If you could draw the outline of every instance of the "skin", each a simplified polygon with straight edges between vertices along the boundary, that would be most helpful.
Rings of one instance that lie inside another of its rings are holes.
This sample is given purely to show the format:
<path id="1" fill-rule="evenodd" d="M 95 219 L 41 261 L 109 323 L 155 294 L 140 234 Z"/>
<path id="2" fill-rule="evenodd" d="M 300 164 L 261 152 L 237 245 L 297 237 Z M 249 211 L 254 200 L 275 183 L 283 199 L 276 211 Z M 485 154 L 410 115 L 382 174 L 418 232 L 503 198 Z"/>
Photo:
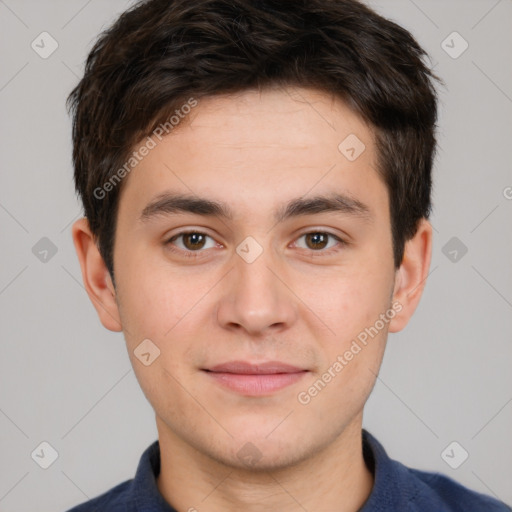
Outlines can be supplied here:
<path id="1" fill-rule="evenodd" d="M 180 126 L 167 136 L 135 167 L 122 186 L 114 253 L 115 289 L 85 219 L 75 222 L 73 235 L 86 289 L 105 328 L 123 332 L 136 376 L 156 415 L 162 461 L 158 484 L 161 494 L 179 511 L 356 511 L 372 492 L 373 476 L 364 463 L 361 447 L 362 410 L 375 382 L 389 333 L 404 329 L 419 302 L 430 266 L 432 227 L 424 218 L 415 236 L 405 244 L 405 257 L 399 269 L 394 269 L 388 194 L 376 171 L 377 159 L 372 130 L 340 100 L 314 90 L 289 88 L 246 92 L 202 99 Z M 201 369 L 232 360 L 261 361 L 278 360 L 308 370 L 301 380 L 268 396 L 248 397 L 219 386 Z M 335 193 L 344 193 L 367 205 L 372 217 L 366 218 L 341 212 L 327 212 L 298 216 L 276 224 L 273 212 L 292 199 Z M 231 220 L 188 213 L 168 213 L 141 220 L 141 212 L 163 192 L 187 193 L 227 203 L 234 213 Z M 373 325 L 398 300 L 402 310 L 305 406 L 296 397 L 319 379 L 364 329 Z M 134 351 L 143 339 L 150 339 L 160 349 L 160 356 L 147 367 L 135 357 Z M 337 148 L 349 134 L 355 134 L 367 147 L 352 163 Z M 197 259 L 184 257 L 184 252 L 199 254 L 187 237 L 168 240 L 187 228 L 208 235 Z M 263 251 L 251 264 L 237 254 L 236 247 L 250 235 Z M 348 243 L 342 246 L 333 237 L 320 248 L 304 234 L 329 232 Z M 250 464 L 236 455 L 247 442 L 255 446 L 258 455 Z"/>

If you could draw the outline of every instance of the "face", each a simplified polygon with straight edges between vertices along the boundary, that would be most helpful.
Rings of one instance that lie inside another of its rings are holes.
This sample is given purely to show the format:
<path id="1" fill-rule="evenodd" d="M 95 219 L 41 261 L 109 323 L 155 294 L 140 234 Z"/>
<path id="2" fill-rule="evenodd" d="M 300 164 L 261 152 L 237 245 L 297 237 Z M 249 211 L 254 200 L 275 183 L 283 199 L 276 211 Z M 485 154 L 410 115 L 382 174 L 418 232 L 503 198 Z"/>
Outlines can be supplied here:
<path id="1" fill-rule="evenodd" d="M 396 308 L 392 308 L 395 279 L 387 188 L 376 173 L 377 158 L 372 131 L 343 103 L 317 91 L 307 89 L 254 91 L 201 100 L 180 127 L 162 139 L 126 178 L 120 200 L 114 257 L 117 305 L 132 364 L 144 392 L 156 412 L 159 436 L 181 441 L 216 460 L 238 468 L 252 457 L 252 466 L 264 469 L 283 467 L 325 449 L 345 431 L 361 423 L 362 408 L 374 384 Z M 143 350 L 146 359 L 147 367 L 135 356 Z"/>

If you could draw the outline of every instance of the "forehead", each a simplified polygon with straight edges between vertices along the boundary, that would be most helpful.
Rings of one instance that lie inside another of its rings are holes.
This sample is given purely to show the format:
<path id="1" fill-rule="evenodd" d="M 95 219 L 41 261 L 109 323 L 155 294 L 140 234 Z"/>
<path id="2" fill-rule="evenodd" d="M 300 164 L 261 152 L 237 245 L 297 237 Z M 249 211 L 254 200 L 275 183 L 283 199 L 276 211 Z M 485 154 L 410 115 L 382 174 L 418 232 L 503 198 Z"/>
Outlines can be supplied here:
<path id="1" fill-rule="evenodd" d="M 321 92 L 309 89 L 288 88 L 259 91 L 247 91 L 233 95 L 215 96 L 200 100 L 175 129 L 161 139 L 153 137 L 156 143 L 129 175 L 122 196 L 129 197 L 129 201 L 121 200 L 120 209 L 138 209 L 139 214 L 159 195 L 170 192 L 207 197 L 220 202 L 228 202 L 234 212 L 238 209 L 265 211 L 274 214 L 276 205 L 306 195 L 341 193 L 370 204 L 375 209 L 387 209 L 387 192 L 376 170 L 376 158 L 373 133 L 363 120 L 340 100 Z"/>
<path id="2" fill-rule="evenodd" d="M 193 142 L 194 137 L 203 138 L 216 144 L 218 148 L 227 147 L 233 150 L 260 149 L 268 153 L 273 147 L 282 151 L 298 151 L 311 153 L 312 145 L 337 150 L 340 142 L 348 135 L 358 133 L 360 139 L 371 145 L 373 141 L 373 134 L 364 121 L 341 100 L 318 90 L 298 88 L 276 88 L 259 91 L 249 90 L 234 94 L 208 97 L 200 100 L 194 109 L 174 131 L 176 142 Z M 279 152 L 274 152 L 274 156 L 279 156 Z"/>

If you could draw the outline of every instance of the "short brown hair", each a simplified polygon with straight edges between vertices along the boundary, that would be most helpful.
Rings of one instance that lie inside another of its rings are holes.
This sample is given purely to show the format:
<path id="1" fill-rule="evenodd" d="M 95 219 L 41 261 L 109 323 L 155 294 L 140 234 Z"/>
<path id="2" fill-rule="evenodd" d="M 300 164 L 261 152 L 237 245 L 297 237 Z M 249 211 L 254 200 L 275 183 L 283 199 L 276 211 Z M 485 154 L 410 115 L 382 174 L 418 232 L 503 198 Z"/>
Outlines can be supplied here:
<path id="1" fill-rule="evenodd" d="M 415 234 L 421 217 L 428 218 L 431 210 L 431 171 L 436 145 L 437 95 L 432 82 L 438 79 L 424 61 L 427 55 L 408 31 L 355 0 L 145 0 L 137 3 L 100 35 L 88 57 L 83 78 L 68 96 L 68 105 L 73 114 L 73 158 L 76 188 L 103 258 L 112 276 L 116 221 L 121 183 L 102 197 L 95 191 L 113 178 L 138 143 L 189 99 L 275 86 L 293 86 L 312 87 L 341 98 L 373 127 L 378 153 L 378 171 L 388 190 L 395 268 L 399 267 L 403 257 L 405 242 Z"/>

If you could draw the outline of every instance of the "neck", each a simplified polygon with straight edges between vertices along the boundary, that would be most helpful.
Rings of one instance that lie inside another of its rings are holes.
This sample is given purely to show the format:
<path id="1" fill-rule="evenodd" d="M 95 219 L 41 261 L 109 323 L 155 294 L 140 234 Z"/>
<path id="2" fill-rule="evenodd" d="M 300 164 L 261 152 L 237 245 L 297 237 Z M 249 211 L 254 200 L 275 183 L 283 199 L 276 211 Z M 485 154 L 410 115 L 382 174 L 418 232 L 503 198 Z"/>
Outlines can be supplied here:
<path id="1" fill-rule="evenodd" d="M 292 466 L 269 471 L 252 471 L 227 465 L 196 450 L 167 429 L 157 419 L 161 457 L 161 470 L 157 482 L 158 487 L 165 500 L 180 512 L 207 510 L 211 512 L 229 512 L 243 510 L 247 512 L 261 512 L 269 510 L 279 510 L 285 512 L 302 512 L 306 510 L 336 510 L 340 512 L 357 512 L 370 495 L 373 484 L 373 475 L 364 462 L 362 444 L 361 417 L 357 423 L 348 427 L 331 443 L 322 450 Z"/>

